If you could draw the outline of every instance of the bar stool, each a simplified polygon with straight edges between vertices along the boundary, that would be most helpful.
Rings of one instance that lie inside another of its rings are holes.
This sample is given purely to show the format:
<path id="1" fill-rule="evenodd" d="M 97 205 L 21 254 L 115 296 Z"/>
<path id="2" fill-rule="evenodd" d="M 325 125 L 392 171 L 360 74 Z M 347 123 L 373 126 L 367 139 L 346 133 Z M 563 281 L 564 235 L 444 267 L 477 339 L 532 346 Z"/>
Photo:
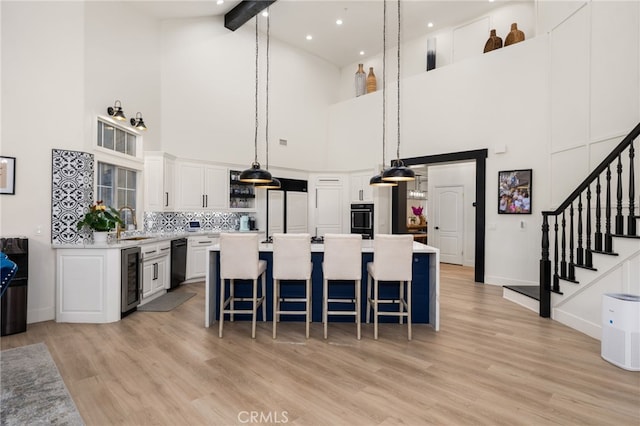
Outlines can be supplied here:
<path id="1" fill-rule="evenodd" d="M 273 338 L 276 339 L 276 329 L 281 315 L 305 315 L 306 331 L 306 338 L 309 338 L 309 331 L 311 319 L 311 275 L 312 271 L 311 254 L 311 235 L 306 233 L 296 234 L 274 233 L 273 238 Z M 287 297 L 287 298 L 280 297 L 281 280 L 305 280 L 305 290 L 304 297 L 300 298 Z M 280 310 L 280 302 L 300 302 L 305 304 L 304 311 L 298 310 Z"/>
<path id="2" fill-rule="evenodd" d="M 267 267 L 266 261 L 259 260 L 258 233 L 221 233 L 220 238 L 220 298 L 219 321 L 219 337 L 222 338 L 223 330 L 224 315 L 229 313 L 231 322 L 234 318 L 234 314 L 252 314 L 252 332 L 251 337 L 255 339 L 257 310 L 262 304 L 262 313 L 263 321 L 266 321 L 266 306 L 263 302 L 266 294 L 265 272 Z M 234 297 L 235 283 L 238 280 L 253 280 L 253 297 Z M 235 302 L 251 302 L 251 309 L 235 309 Z M 258 298 L 258 279 L 262 275 L 262 294 Z M 225 299 L 225 285 L 228 278 L 230 285 L 229 297 Z"/>
<path id="3" fill-rule="evenodd" d="M 323 284 L 323 310 L 324 338 L 327 339 L 328 315 L 354 315 L 357 327 L 357 339 L 361 339 L 361 286 L 362 264 L 362 236 L 358 234 L 325 234 L 324 239 Z M 329 280 L 353 280 L 355 284 L 355 293 L 354 298 L 329 298 Z M 329 303 L 340 303 L 355 304 L 353 311 L 339 310 L 329 312 Z"/>
<path id="4" fill-rule="evenodd" d="M 374 339 L 378 339 L 378 316 L 398 316 L 400 325 L 403 321 L 403 317 L 407 317 L 408 333 L 408 340 L 412 340 L 411 317 L 411 296 L 413 249 L 413 235 L 390 235 L 378 234 L 374 240 L 374 262 L 367 263 L 368 278 L 367 283 L 367 304 L 366 323 L 370 322 L 371 307 L 373 308 L 374 322 Z M 399 299 L 379 299 L 379 281 L 389 281 L 399 285 Z M 379 304 L 398 304 L 399 312 L 385 311 L 379 311 Z M 371 293 L 372 288 L 371 283 L 373 278 L 373 297 Z M 404 295 L 404 288 L 406 284 L 406 299 Z"/>

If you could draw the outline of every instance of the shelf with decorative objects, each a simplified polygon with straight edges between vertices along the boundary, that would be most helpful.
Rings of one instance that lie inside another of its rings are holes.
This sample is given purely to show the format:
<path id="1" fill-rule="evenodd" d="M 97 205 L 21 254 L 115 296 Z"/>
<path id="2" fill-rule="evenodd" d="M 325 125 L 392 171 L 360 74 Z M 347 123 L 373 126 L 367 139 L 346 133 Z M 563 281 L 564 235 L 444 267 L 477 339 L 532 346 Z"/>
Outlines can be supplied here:
<path id="1" fill-rule="evenodd" d="M 241 172 L 242 171 L 230 170 L 229 175 L 229 209 L 255 209 L 255 186 L 251 183 L 247 183 L 239 181 Z"/>

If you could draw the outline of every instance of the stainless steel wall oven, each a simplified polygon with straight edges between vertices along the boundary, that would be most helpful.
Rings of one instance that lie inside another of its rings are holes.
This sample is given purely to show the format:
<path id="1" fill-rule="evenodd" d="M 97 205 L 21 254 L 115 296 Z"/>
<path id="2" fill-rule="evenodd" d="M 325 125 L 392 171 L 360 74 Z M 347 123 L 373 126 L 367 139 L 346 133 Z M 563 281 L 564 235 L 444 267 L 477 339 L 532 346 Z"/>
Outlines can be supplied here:
<path id="1" fill-rule="evenodd" d="M 373 239 L 374 235 L 374 204 L 351 204 L 351 234 L 361 234 L 366 239 Z"/>

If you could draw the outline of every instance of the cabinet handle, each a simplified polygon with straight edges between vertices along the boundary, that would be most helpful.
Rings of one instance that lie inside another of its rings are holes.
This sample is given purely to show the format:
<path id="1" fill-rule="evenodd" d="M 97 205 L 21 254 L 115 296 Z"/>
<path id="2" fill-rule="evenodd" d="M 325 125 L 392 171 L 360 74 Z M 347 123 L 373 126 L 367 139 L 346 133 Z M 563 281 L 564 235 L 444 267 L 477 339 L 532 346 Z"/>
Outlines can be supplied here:
<path id="1" fill-rule="evenodd" d="M 205 207 L 208 207 L 208 195 L 205 195 L 205 201 L 206 199 Z"/>
<path id="2" fill-rule="evenodd" d="M 145 251 L 144 254 L 147 255 L 156 253 L 157 249 L 156 251 L 155 249 L 150 251 Z"/>
<path id="3" fill-rule="evenodd" d="M 170 250 L 171 247 L 165 247 L 163 248 L 159 249 L 162 251 Z"/>
<path id="4" fill-rule="evenodd" d="M 196 243 L 201 244 L 210 244 L 213 242 L 211 241 L 199 241 Z"/>
<path id="5" fill-rule="evenodd" d="M 315 189 L 315 207 L 318 208 L 318 189 Z"/>
<path id="6" fill-rule="evenodd" d="M 169 195 L 169 193 L 167 192 L 165 192 L 165 199 L 166 199 L 165 203 L 165 207 L 168 207 Z"/>
<path id="7" fill-rule="evenodd" d="M 203 208 L 206 207 L 205 204 L 205 196 L 203 193 L 202 198 L 202 206 Z"/>
<path id="8" fill-rule="evenodd" d="M 153 266 L 153 280 L 156 280 L 158 277 L 158 263 L 154 263 Z"/>

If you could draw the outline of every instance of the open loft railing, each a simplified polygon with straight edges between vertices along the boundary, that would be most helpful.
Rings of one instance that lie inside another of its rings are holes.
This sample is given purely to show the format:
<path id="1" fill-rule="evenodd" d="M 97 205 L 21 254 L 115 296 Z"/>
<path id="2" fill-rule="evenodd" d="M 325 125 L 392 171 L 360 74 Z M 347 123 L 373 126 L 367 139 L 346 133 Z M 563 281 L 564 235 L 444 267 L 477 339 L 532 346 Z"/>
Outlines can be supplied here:
<path id="1" fill-rule="evenodd" d="M 560 287 L 560 280 L 576 283 L 575 268 L 594 269 L 592 253 L 617 255 L 613 250 L 613 237 L 637 238 L 636 219 L 636 202 L 634 164 L 634 141 L 640 134 L 640 122 L 567 198 L 558 208 L 552 211 L 543 211 L 542 236 L 542 256 L 540 262 L 540 317 L 551 317 L 551 292 L 562 294 Z M 550 259 L 550 223 L 553 223 L 553 259 Z M 615 199 L 612 204 L 612 173 L 615 173 Z M 603 201 L 601 181 L 605 184 Z M 595 191 L 595 205 L 592 209 L 592 200 Z M 604 214 L 604 230 L 602 224 Z"/>

